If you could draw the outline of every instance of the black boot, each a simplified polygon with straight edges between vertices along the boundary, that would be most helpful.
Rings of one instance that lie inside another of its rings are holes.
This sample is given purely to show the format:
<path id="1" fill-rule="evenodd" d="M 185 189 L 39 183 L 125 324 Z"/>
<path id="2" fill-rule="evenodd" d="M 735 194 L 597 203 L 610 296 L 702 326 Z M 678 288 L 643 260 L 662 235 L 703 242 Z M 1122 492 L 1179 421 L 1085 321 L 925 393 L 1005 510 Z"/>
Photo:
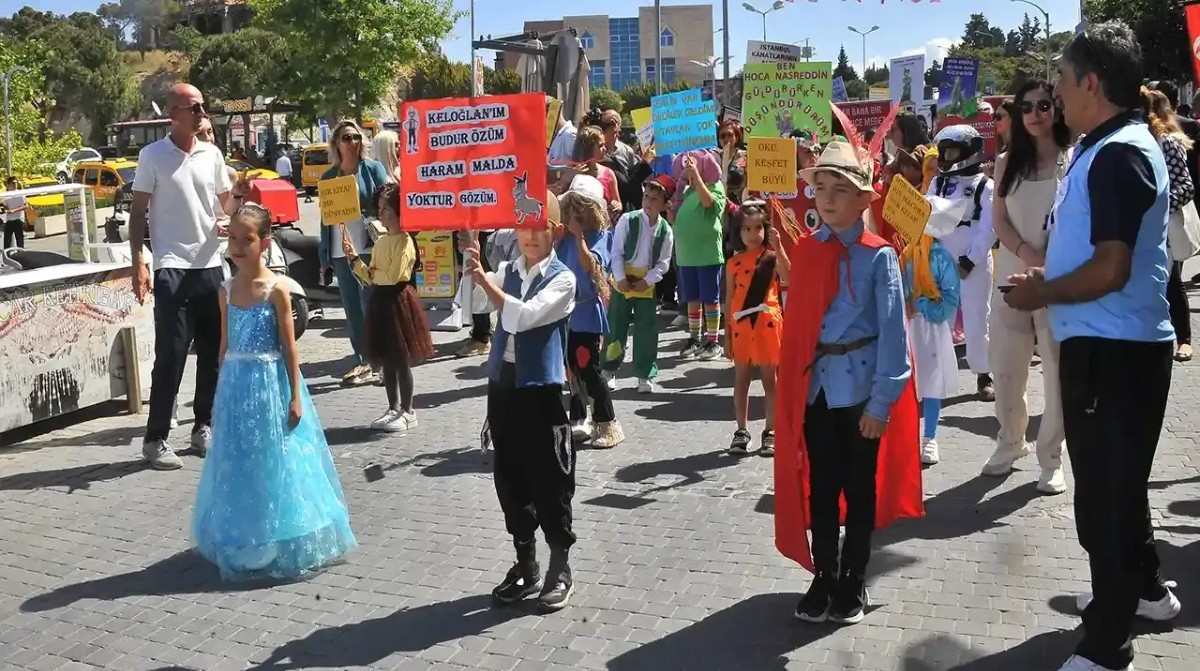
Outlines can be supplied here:
<path id="1" fill-rule="evenodd" d="M 510 569 L 505 578 L 492 592 L 493 597 L 499 604 L 512 604 L 539 592 L 542 586 L 539 578 L 540 568 L 536 559 L 536 539 L 525 542 L 514 542 L 517 555 L 517 561 Z"/>
<path id="2" fill-rule="evenodd" d="M 803 621 L 814 623 L 825 622 L 829 615 L 830 605 L 837 586 L 837 581 L 834 572 L 818 570 L 812 581 L 806 594 L 802 598 L 795 609 L 795 617 Z"/>
<path id="3" fill-rule="evenodd" d="M 868 598 L 863 578 L 844 573 L 839 578 L 830 607 L 828 619 L 839 624 L 852 624 L 860 622 L 865 616 L 865 608 L 868 604 Z"/>
<path id="4" fill-rule="evenodd" d="M 573 581 L 568 559 L 568 550 L 551 546 L 550 551 L 551 556 L 545 581 L 539 599 L 540 605 L 543 610 L 550 612 L 561 610 L 569 605 L 569 600 L 573 592 Z"/>
<path id="5" fill-rule="evenodd" d="M 980 399 L 986 402 L 994 402 L 996 399 L 993 380 L 990 374 L 985 373 L 977 376 L 977 387 Z"/>

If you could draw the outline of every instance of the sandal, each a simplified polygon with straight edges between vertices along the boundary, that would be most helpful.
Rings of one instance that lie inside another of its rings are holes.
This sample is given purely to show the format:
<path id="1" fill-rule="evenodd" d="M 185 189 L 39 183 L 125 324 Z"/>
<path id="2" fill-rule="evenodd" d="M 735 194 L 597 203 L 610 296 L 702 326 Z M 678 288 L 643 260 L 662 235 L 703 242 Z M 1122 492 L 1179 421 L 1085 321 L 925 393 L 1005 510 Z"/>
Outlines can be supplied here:
<path id="1" fill-rule="evenodd" d="M 1179 362 L 1188 362 L 1192 360 L 1193 356 L 1193 350 L 1191 344 L 1185 343 L 1179 346 L 1174 356 L 1174 359 Z"/>

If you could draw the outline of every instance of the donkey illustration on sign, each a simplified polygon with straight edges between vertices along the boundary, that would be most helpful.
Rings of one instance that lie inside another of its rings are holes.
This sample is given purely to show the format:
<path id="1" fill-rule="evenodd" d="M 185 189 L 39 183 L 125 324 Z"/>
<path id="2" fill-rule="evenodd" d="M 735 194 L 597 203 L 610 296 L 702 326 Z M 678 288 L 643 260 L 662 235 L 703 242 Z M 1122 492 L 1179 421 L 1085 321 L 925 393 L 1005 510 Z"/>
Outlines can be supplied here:
<path id="1" fill-rule="evenodd" d="M 512 194 L 514 199 L 514 211 L 517 225 L 522 224 L 527 217 L 532 217 L 536 220 L 541 220 L 545 204 L 535 198 L 528 196 L 527 189 L 528 174 L 526 170 L 519 177 L 515 177 L 516 182 L 513 188 Z"/>

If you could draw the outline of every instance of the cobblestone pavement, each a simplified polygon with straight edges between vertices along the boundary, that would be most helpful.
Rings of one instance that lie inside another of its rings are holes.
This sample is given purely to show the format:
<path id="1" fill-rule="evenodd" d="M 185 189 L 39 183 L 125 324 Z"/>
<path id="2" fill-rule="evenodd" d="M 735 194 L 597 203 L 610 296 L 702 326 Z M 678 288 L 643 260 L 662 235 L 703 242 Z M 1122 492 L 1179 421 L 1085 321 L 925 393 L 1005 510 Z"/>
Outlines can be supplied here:
<path id="1" fill-rule="evenodd" d="M 928 515 L 877 534 L 870 589 L 875 606 L 863 623 L 845 628 L 797 624 L 790 613 L 808 577 L 773 548 L 771 462 L 760 457 L 733 459 L 722 454 L 731 435 L 730 371 L 720 363 L 679 363 L 677 332 L 663 338 L 662 392 L 648 398 L 623 387 L 615 403 L 630 439 L 613 451 L 581 451 L 576 511 L 579 537 L 573 561 L 579 588 L 573 608 L 544 618 L 525 607 L 493 611 L 486 595 L 511 562 L 511 551 L 478 442 L 485 384 L 480 364 L 448 356 L 458 335 L 436 334 L 441 356 L 416 371 L 421 428 L 405 436 L 379 436 L 361 428 L 383 408 L 382 389 L 340 389 L 335 380 L 348 366 L 342 321 L 331 321 L 302 338 L 303 367 L 340 469 L 361 548 L 342 563 L 303 583 L 235 590 L 219 582 L 216 570 L 188 551 L 187 522 L 201 460 L 187 456 L 182 471 L 145 471 L 133 446 L 145 417 L 121 416 L 118 403 L 35 430 L 4 435 L 0 456 L 0 668 L 7 670 L 102 669 L 120 670 L 443 669 L 776 670 L 1053 670 L 1066 657 L 1077 635 L 1072 595 L 1087 588 L 1087 566 L 1075 537 L 1070 496 L 1039 497 L 1032 456 L 1005 480 L 978 477 L 997 427 L 989 406 L 964 396 L 949 401 L 940 438 L 943 462 L 925 472 Z M 1139 671 L 1198 669 L 1194 646 L 1200 643 L 1200 587 L 1194 572 L 1200 557 L 1200 405 L 1200 364 L 1179 365 L 1151 489 L 1164 564 L 1185 606 L 1174 626 L 1143 630 L 1137 642 Z M 361 470 L 372 462 L 386 465 L 386 478 L 367 484 Z M 1039 413 L 1042 398 L 1035 390 L 1030 401 Z M 974 389 L 964 370 L 960 388 Z M 1041 387 L 1035 364 L 1030 387 Z"/>

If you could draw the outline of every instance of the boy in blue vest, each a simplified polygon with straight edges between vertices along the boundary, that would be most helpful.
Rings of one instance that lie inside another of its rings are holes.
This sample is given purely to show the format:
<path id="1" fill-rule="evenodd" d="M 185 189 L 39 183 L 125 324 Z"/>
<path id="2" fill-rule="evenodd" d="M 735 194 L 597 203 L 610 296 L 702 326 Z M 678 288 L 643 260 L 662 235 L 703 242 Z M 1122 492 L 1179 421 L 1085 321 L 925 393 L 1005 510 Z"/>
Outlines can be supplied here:
<path id="1" fill-rule="evenodd" d="M 617 372 L 625 357 L 631 312 L 633 319 L 633 365 L 640 393 L 654 392 L 653 380 L 657 374 L 658 331 L 656 313 L 655 286 L 670 268 L 673 245 L 672 231 L 663 215 L 675 189 L 675 181 L 667 175 L 660 175 L 645 183 L 641 210 L 625 214 L 616 223 L 612 238 L 611 271 L 616 290 L 611 295 L 607 313 L 609 328 L 603 366 L 610 390 L 617 387 Z"/>
<path id="2" fill-rule="evenodd" d="M 552 193 L 547 193 L 545 226 L 517 229 L 521 257 L 489 274 L 480 263 L 478 244 L 471 244 L 466 269 L 499 312 L 487 366 L 488 377 L 487 424 L 494 450 L 494 476 L 497 495 L 516 549 L 516 562 L 492 594 L 500 604 L 511 604 L 537 593 L 542 610 L 555 611 L 567 606 L 574 587 L 567 554 L 577 538 L 572 530 L 572 502 L 575 486 L 575 451 L 571 428 L 561 399 L 565 383 L 567 332 L 576 292 L 576 276 L 554 255 L 554 241 L 563 231 L 558 200 Z M 550 560 L 544 584 L 539 575 L 535 533 L 540 525 L 550 549 Z"/>

